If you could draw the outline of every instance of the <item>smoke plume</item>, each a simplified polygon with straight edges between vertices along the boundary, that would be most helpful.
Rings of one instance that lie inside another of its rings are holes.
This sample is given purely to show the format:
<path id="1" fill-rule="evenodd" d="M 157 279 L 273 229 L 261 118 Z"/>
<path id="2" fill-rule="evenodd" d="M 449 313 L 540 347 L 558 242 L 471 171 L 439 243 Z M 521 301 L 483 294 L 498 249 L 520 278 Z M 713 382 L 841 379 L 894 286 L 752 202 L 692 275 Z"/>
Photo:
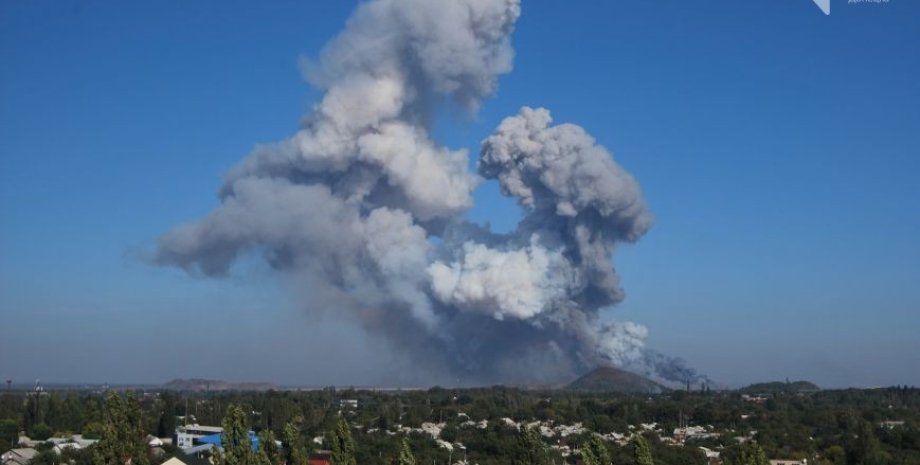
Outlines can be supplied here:
<path id="1" fill-rule="evenodd" d="M 273 268 L 293 281 L 313 309 L 325 305 L 359 320 L 369 333 L 379 335 L 427 367 L 435 367 L 468 383 L 560 380 L 601 364 L 654 366 L 664 364 L 645 349 L 646 328 L 633 322 L 602 322 L 599 313 L 624 299 L 612 259 L 617 243 L 637 241 L 653 223 L 636 181 L 581 126 L 553 123 L 548 109 L 525 108 L 505 120 L 482 144 L 477 173 L 468 171 L 468 152 L 443 147 L 431 139 L 430 128 L 438 107 L 449 100 L 471 111 L 497 90 L 497 77 L 511 70 L 513 54 L 509 37 L 520 14 L 519 0 L 373 0 L 360 5 L 342 30 L 306 68 L 311 83 L 326 92 L 296 133 L 284 141 L 259 147 L 228 173 L 219 192 L 221 204 L 205 218 L 174 228 L 160 239 L 155 261 L 211 276 L 226 275 L 241 254 L 256 250 Z M 499 235 L 462 219 L 472 204 L 472 192 L 483 179 L 498 181 L 504 194 L 515 198 L 525 213 L 514 232 Z"/>

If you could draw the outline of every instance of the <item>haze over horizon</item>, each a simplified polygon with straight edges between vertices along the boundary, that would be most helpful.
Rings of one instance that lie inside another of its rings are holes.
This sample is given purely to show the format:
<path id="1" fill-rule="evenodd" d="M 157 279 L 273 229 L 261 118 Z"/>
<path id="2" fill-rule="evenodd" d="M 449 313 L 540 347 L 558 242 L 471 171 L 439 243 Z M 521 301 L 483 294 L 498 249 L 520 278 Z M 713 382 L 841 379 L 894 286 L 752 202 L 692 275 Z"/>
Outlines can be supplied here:
<path id="1" fill-rule="evenodd" d="M 826 17 L 808 1 L 682 3 L 665 7 L 636 2 L 523 3 L 519 17 L 500 9 L 514 2 L 481 2 L 468 30 L 482 35 L 469 52 L 447 35 L 445 53 L 424 49 L 423 79 L 412 72 L 371 85 L 361 80 L 366 68 L 401 69 L 401 55 L 341 52 L 392 21 L 382 14 L 347 23 L 358 3 L 257 5 L 238 3 L 5 2 L 0 11 L 0 256 L 0 379 L 157 384 L 176 378 L 206 378 L 294 385 L 469 385 L 497 378 L 514 383 L 537 366 L 535 380 L 568 378 L 601 361 L 654 367 L 649 354 L 680 358 L 716 382 L 733 387 L 764 381 L 805 379 L 824 387 L 920 385 L 920 288 L 920 196 L 916 187 L 920 148 L 920 60 L 913 47 L 920 38 L 920 4 L 839 5 Z M 469 152 L 441 167 L 450 189 L 434 189 L 393 165 L 362 157 L 404 192 L 362 192 L 366 166 L 358 165 L 346 190 L 338 166 L 281 175 L 269 152 L 290 153 L 269 145 L 342 116 L 350 124 L 363 118 L 412 130 L 420 155 Z M 248 195 L 252 215 L 266 214 L 259 183 L 271 177 L 270 200 L 290 191 L 296 213 L 304 178 L 333 192 L 305 210 L 295 238 L 275 233 L 264 216 L 240 233 L 240 210 L 220 221 L 234 199 Z M 366 197 L 357 216 L 369 239 L 306 230 L 332 210 L 341 191 Z M 553 195 L 556 159 L 593 165 L 594 185 L 575 176 Z M 344 247 L 381 239 L 372 259 L 341 266 Z M 312 261 L 322 263 L 326 253 L 342 275 L 319 287 Z M 548 161 L 534 171 L 512 166 L 517 152 Z M 339 311 L 356 302 L 405 313 L 371 314 L 363 310 Z M 433 42 L 448 32 L 407 18 Z M 482 281 L 513 292 L 513 296 L 474 292 Z M 474 189 L 481 142 L 487 139 L 481 184 Z M 536 151 L 524 139 L 575 147 L 571 155 L 552 144 Z M 460 218 L 492 226 L 492 233 L 457 225 Z M 593 230 L 591 241 L 553 231 Z M 614 250 L 616 274 L 607 260 L 584 260 Z M 358 113 L 346 105 L 351 91 L 364 106 Z M 173 227 L 198 224 L 205 234 Z M 518 197 L 517 201 L 499 193 L 499 183 Z M 339 289 L 361 296 L 342 301 Z M 498 261 L 514 267 L 490 269 Z"/>

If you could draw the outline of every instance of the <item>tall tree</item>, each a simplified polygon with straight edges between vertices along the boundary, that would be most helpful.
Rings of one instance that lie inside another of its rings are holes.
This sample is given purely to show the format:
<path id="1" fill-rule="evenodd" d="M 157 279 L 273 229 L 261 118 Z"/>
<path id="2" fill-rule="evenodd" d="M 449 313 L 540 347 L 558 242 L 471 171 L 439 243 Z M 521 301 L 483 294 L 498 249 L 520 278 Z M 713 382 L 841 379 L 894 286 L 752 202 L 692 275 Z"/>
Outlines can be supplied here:
<path id="1" fill-rule="evenodd" d="M 178 404 L 178 400 L 175 394 L 170 391 L 166 391 L 160 394 L 160 415 L 157 424 L 157 435 L 160 437 L 168 437 L 173 435 L 176 429 L 177 425 L 176 409 Z"/>
<path id="2" fill-rule="evenodd" d="M 282 445 L 283 445 L 284 457 L 287 465 L 307 465 L 308 461 L 308 454 L 303 440 L 303 436 L 298 426 L 293 421 L 289 421 L 284 427 Z"/>
<path id="3" fill-rule="evenodd" d="M 355 444 L 349 426 L 344 418 L 340 416 L 337 421 L 336 426 L 331 435 L 331 439 L 332 463 L 336 465 L 356 465 L 355 452 Z"/>
<path id="4" fill-rule="evenodd" d="M 632 440 L 635 460 L 637 465 L 654 465 L 649 446 L 647 440 L 640 434 L 635 434 Z"/>
<path id="5" fill-rule="evenodd" d="M 612 465 L 612 461 L 609 450 L 605 444 L 603 439 L 595 435 L 592 439 L 584 443 L 581 448 L 582 459 L 585 465 Z"/>
<path id="6" fill-rule="evenodd" d="M 860 421 L 856 439 L 852 442 L 848 452 L 848 463 L 855 463 L 861 465 L 875 465 L 881 463 L 880 454 L 880 444 L 878 439 L 874 433 L 872 424 L 866 421 Z"/>
<path id="7" fill-rule="evenodd" d="M 580 450 L 582 462 L 585 465 L 599 465 L 600 463 L 598 459 L 595 455 L 593 451 L 586 442 L 582 446 Z"/>
<path id="8" fill-rule="evenodd" d="M 124 397 L 117 392 L 112 391 L 106 397 L 101 439 L 94 449 L 93 461 L 95 465 L 148 465 L 147 449 L 145 440 L 146 434 L 143 428 L 143 419 L 139 403 L 133 392 L 128 391 Z"/>
<path id="9" fill-rule="evenodd" d="M 272 430 L 267 429 L 260 432 L 259 437 L 259 452 L 263 457 L 263 459 L 272 465 L 282 465 L 283 459 L 278 449 L 275 436 Z"/>
<path id="10" fill-rule="evenodd" d="M 19 426 L 18 421 L 11 419 L 2 419 L 0 422 L 0 452 L 4 452 L 16 446 L 18 440 Z"/>
<path id="11" fill-rule="evenodd" d="M 516 459 L 514 461 L 514 465 L 549 465 L 549 459 L 547 449 L 542 440 L 539 430 L 522 424 L 518 439 L 518 451 Z"/>
<path id="12" fill-rule="evenodd" d="M 769 461 L 764 450 L 759 444 L 749 441 L 742 444 L 738 444 L 725 449 L 722 454 L 722 458 L 725 465 L 769 465 Z"/>
<path id="13" fill-rule="evenodd" d="M 759 444 L 753 443 L 749 455 L 751 465 L 770 465 L 765 452 L 763 448 Z"/>
<path id="14" fill-rule="evenodd" d="M 252 444 L 248 433 L 249 429 L 247 425 L 246 415 L 243 409 L 237 404 L 230 404 L 227 408 L 222 424 L 223 431 L 221 437 L 221 441 L 223 452 L 219 455 L 219 459 L 215 463 L 222 465 L 250 465 L 256 462 L 257 458 L 252 449 Z"/>
<path id="15" fill-rule="evenodd" d="M 401 443 L 401 447 L 399 456 L 398 461 L 398 465 L 417 465 L 417 463 L 407 439 L 408 438 L 403 438 Z"/>

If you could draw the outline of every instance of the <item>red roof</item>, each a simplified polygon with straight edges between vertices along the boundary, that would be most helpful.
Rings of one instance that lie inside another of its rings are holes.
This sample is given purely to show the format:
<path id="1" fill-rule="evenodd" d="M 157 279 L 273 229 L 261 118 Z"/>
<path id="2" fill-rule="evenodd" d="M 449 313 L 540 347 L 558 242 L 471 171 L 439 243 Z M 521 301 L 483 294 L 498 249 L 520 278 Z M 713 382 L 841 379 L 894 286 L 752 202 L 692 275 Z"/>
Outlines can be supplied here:
<path id="1" fill-rule="evenodd" d="M 331 454 L 325 453 L 319 452 L 321 453 L 310 453 L 308 460 L 309 465 L 331 465 Z"/>

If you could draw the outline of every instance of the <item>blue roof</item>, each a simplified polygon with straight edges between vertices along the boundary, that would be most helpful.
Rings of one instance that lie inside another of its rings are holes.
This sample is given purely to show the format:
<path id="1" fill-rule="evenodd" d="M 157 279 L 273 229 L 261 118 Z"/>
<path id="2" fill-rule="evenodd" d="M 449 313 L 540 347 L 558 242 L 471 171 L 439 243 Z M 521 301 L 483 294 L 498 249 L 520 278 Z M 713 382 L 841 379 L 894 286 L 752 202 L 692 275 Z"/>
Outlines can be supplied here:
<path id="1" fill-rule="evenodd" d="M 211 435 L 202 437 L 197 439 L 196 442 L 200 444 L 212 444 L 216 446 L 221 447 L 222 441 L 222 433 L 218 433 Z M 259 444 L 259 440 L 257 436 L 254 431 L 249 431 L 248 434 L 252 447 L 253 452 L 254 451 L 258 450 Z"/>

